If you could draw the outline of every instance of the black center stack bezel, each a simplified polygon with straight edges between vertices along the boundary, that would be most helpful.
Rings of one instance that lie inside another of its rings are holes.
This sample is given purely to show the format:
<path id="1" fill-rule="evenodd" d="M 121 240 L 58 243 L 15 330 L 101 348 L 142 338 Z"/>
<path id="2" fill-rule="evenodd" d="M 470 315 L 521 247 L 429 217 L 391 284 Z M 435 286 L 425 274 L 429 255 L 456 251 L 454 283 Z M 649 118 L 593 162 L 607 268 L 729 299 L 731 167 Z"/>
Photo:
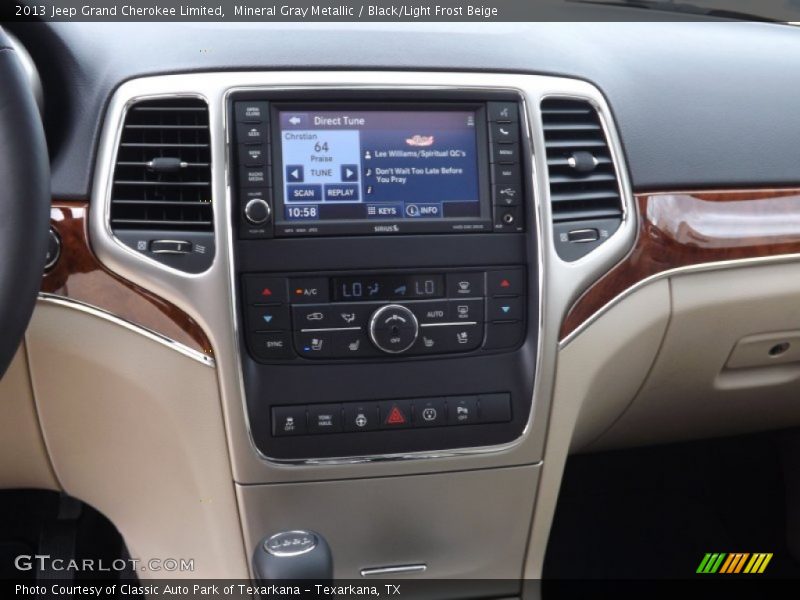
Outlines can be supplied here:
<path id="1" fill-rule="evenodd" d="M 287 461 L 349 457 L 378 457 L 495 446 L 511 442 L 522 434 L 530 418 L 538 342 L 539 298 L 530 141 L 521 97 L 512 91 L 358 90 L 324 89 L 235 91 L 228 94 L 227 121 L 233 214 L 237 325 L 249 424 L 254 443 L 264 457 Z M 257 103 L 264 115 L 274 115 L 278 107 L 352 108 L 381 110 L 443 107 L 480 107 L 485 115 L 485 152 L 480 163 L 480 182 L 491 217 L 486 230 L 402 230 L 388 234 L 343 229 L 283 237 L 271 225 L 254 227 L 244 217 L 244 206 L 254 198 L 263 199 L 274 213 L 273 189 L 282 189 L 273 145 L 276 133 L 263 118 L 259 154 L 264 164 L 246 166 L 241 157 L 248 151 L 241 142 L 243 105 Z M 343 340 L 333 320 L 320 329 L 319 347 L 336 348 L 334 356 L 305 351 L 311 339 L 296 323 L 309 310 L 321 313 L 313 319 L 323 319 L 335 307 L 359 308 L 365 317 L 388 303 L 409 307 L 432 333 L 442 309 L 447 313 L 440 330 L 458 334 L 454 315 L 463 309 L 451 287 L 464 276 L 477 277 L 484 289 L 469 298 L 470 341 L 461 348 L 460 338 L 446 339 L 436 352 L 417 342 L 409 352 L 388 354 L 373 347 L 361 322 L 353 340 Z M 449 284 L 438 298 L 388 298 L 372 302 L 336 304 L 334 285 L 341 278 L 408 278 L 437 276 Z M 514 143 L 501 144 L 493 139 L 492 128 L 502 107 L 508 107 L 511 119 L 502 122 L 504 131 L 513 130 Z M 319 288 L 325 297 L 320 302 L 290 297 L 300 281 Z M 491 293 L 490 287 L 510 273 L 517 288 L 513 294 Z M 257 297 L 262 282 L 267 282 L 281 302 Z M 441 309 L 425 321 L 425 307 Z M 499 195 L 501 188 L 514 188 L 511 198 Z M 507 310 L 513 319 L 498 318 L 497 311 Z M 264 351 L 268 339 L 278 351 Z M 358 348 L 352 357 L 342 348 Z"/>

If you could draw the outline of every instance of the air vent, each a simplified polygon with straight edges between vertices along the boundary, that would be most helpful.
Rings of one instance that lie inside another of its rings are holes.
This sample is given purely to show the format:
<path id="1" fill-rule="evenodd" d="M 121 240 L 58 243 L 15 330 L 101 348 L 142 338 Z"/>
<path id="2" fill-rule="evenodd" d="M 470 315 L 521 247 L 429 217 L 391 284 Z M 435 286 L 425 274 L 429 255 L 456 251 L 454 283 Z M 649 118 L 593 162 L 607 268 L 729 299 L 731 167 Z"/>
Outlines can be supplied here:
<path id="1" fill-rule="evenodd" d="M 551 204 L 557 250 L 564 260 L 574 260 L 586 254 L 608 238 L 619 226 L 622 215 L 622 201 L 619 181 L 610 148 L 597 111 L 588 101 L 557 98 L 549 98 L 542 101 L 541 110 L 548 168 Z"/>
<path id="2" fill-rule="evenodd" d="M 111 227 L 117 237 L 131 247 L 169 265 L 191 271 L 201 270 L 213 254 L 213 217 L 211 183 L 211 154 L 208 107 L 204 101 L 196 98 L 181 97 L 145 101 L 134 104 L 127 112 L 121 136 L 113 178 L 110 212 Z"/>

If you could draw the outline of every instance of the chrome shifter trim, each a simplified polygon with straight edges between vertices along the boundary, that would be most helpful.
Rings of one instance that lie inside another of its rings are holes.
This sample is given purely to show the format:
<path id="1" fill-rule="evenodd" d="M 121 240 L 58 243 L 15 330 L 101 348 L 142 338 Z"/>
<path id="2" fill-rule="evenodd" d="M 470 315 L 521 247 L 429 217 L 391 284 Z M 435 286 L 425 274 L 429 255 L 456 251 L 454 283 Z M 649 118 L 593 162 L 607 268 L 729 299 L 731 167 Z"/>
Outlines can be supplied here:
<path id="1" fill-rule="evenodd" d="M 122 84 L 111 98 L 99 146 L 90 215 L 90 238 L 99 260 L 108 268 L 173 303 L 196 320 L 210 338 L 215 349 L 221 395 L 235 478 L 238 482 L 292 481 L 364 476 L 379 473 L 364 464 L 380 461 L 398 461 L 389 471 L 398 474 L 538 463 L 542 457 L 558 347 L 558 330 L 568 307 L 588 284 L 618 261 L 631 248 L 635 235 L 634 218 L 625 218 L 620 228 L 603 245 L 576 263 L 565 263 L 556 256 L 552 235 L 546 162 L 539 105 L 543 97 L 557 95 L 587 99 L 597 107 L 603 121 L 621 180 L 625 215 L 635 215 L 624 159 L 609 108 L 600 92 L 589 83 L 566 78 L 532 75 L 488 73 L 343 71 L 297 72 L 225 72 L 167 75 L 135 79 Z M 509 443 L 495 446 L 426 452 L 281 461 L 260 454 L 250 436 L 238 342 L 237 291 L 233 261 L 233 235 L 231 221 L 234 199 L 229 185 L 227 99 L 230 92 L 245 90 L 310 90 L 410 90 L 424 94 L 430 91 L 503 91 L 517 94 L 523 104 L 522 127 L 534 152 L 531 163 L 534 210 L 527 213 L 529 229 L 537 236 L 539 264 L 528 266 L 539 270 L 539 339 L 531 413 L 521 437 Z M 189 275 L 148 259 L 119 243 L 109 228 L 112 176 L 122 124 L 128 107 L 139 100 L 178 96 L 200 97 L 208 101 L 212 164 L 212 188 L 217 254 L 208 271 Z"/>

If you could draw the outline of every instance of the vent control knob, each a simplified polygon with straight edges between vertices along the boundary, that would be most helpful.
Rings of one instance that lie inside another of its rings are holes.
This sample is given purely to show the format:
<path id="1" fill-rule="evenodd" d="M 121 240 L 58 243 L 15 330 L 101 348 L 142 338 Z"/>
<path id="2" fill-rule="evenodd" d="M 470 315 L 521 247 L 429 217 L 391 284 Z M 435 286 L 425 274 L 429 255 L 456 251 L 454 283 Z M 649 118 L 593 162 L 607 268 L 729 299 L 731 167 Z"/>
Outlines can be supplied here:
<path id="1" fill-rule="evenodd" d="M 247 203 L 244 210 L 246 220 L 253 225 L 263 225 L 269 222 L 271 217 L 271 209 L 268 203 L 263 198 L 254 198 Z"/>
<path id="2" fill-rule="evenodd" d="M 369 335 L 371 340 L 376 347 L 384 352 L 391 354 L 399 354 L 409 349 L 416 342 L 419 332 L 419 324 L 414 314 L 405 306 L 394 304 L 390 304 L 377 309 L 373 314 L 369 323 Z"/>

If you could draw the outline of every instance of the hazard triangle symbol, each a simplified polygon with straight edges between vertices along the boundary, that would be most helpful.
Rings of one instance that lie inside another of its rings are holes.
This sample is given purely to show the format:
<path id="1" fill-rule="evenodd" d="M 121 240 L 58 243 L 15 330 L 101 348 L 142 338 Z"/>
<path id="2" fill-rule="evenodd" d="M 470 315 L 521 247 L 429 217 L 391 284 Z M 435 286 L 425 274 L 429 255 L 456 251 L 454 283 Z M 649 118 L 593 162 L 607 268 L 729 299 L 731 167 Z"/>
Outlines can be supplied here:
<path id="1" fill-rule="evenodd" d="M 397 406 L 393 406 L 388 415 L 385 421 L 386 424 L 393 425 L 400 425 L 406 423 L 406 418 L 401 411 Z"/>

